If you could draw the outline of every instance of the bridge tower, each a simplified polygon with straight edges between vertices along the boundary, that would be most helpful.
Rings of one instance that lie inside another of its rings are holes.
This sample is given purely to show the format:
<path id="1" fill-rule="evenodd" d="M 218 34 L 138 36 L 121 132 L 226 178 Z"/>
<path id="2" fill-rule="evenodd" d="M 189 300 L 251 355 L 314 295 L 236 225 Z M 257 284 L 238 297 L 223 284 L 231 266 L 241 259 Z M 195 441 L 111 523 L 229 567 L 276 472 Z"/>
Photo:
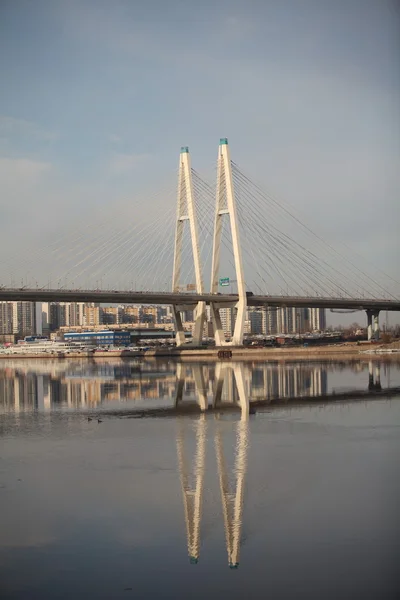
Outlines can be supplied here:
<path id="1" fill-rule="evenodd" d="M 182 147 L 180 154 L 178 188 L 177 209 L 175 233 L 175 238 L 172 291 L 179 292 L 182 258 L 182 249 L 184 225 L 185 221 L 189 221 L 196 285 L 196 291 L 200 294 L 204 293 L 204 288 L 199 249 L 197 221 L 195 208 L 190 155 L 188 147 Z M 193 344 L 197 345 L 201 344 L 205 320 L 205 302 L 199 302 L 195 310 L 195 326 L 193 334 Z M 175 324 L 176 336 L 176 342 L 178 346 L 185 343 L 185 337 L 182 324 L 181 311 L 187 307 L 183 306 L 172 306 Z M 189 306 L 187 308 L 191 309 L 193 307 Z"/>
<path id="2" fill-rule="evenodd" d="M 222 219 L 225 215 L 229 215 L 231 233 L 234 258 L 235 271 L 238 289 L 239 300 L 236 305 L 237 311 L 234 331 L 230 345 L 242 345 L 247 304 L 239 231 L 233 183 L 231 161 L 227 138 L 221 138 L 219 148 L 217 174 L 216 207 L 214 225 L 213 248 L 211 278 L 211 294 L 218 294 L 222 225 Z M 212 302 L 210 307 L 214 330 L 215 342 L 217 346 L 228 345 L 223 331 L 218 302 Z"/>

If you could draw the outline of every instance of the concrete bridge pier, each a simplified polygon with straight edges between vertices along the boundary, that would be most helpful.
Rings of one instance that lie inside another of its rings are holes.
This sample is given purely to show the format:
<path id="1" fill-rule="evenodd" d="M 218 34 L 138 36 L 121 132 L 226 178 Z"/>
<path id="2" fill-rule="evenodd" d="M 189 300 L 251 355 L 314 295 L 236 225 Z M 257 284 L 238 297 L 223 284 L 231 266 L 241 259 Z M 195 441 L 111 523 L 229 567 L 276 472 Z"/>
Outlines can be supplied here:
<path id="1" fill-rule="evenodd" d="M 380 335 L 379 322 L 379 310 L 374 310 L 368 309 L 366 310 L 367 318 L 367 325 L 368 341 L 374 340 L 378 340 Z"/>
<path id="2" fill-rule="evenodd" d="M 380 336 L 379 321 L 379 311 L 374 311 L 373 314 L 373 338 L 376 340 L 378 340 Z"/>
<path id="3" fill-rule="evenodd" d="M 179 346 L 185 344 L 185 334 L 183 326 L 182 319 L 180 311 L 176 305 L 172 305 L 172 310 L 173 316 L 176 335 L 176 345 Z"/>

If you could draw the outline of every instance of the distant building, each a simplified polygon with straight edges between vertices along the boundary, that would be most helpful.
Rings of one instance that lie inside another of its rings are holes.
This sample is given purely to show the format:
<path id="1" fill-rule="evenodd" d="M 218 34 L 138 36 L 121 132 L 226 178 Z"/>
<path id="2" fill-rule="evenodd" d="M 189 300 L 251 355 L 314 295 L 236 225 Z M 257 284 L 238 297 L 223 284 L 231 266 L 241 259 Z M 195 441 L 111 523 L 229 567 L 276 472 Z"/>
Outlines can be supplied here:
<path id="1" fill-rule="evenodd" d="M 263 328 L 263 312 L 259 310 L 249 309 L 247 315 L 249 323 L 249 333 L 252 335 L 260 335 L 264 333 Z"/>
<path id="2" fill-rule="evenodd" d="M 277 320 L 277 332 L 283 334 L 299 334 L 307 332 L 309 329 L 309 308 L 282 307 L 278 309 Z"/>
<path id="3" fill-rule="evenodd" d="M 115 307 L 108 306 L 102 308 L 102 320 L 103 324 L 121 324 L 125 322 L 125 309 L 123 306 L 119 306 Z"/>
<path id="4" fill-rule="evenodd" d="M 12 319 L 13 333 L 21 337 L 29 335 L 33 335 L 37 333 L 41 333 L 41 319 L 40 322 L 39 331 L 37 331 L 36 322 L 36 306 L 34 302 L 18 301 L 12 303 Z"/>
<path id="5" fill-rule="evenodd" d="M 69 303 L 69 306 L 67 307 L 66 318 L 69 322 L 65 323 L 68 325 L 73 326 L 80 326 L 84 324 L 85 308 L 85 304 L 81 302 L 75 303 Z"/>
<path id="6" fill-rule="evenodd" d="M 66 326 L 76 327 L 84 325 L 85 307 L 85 303 L 80 302 L 76 303 L 62 302 L 52 302 L 50 303 L 42 303 L 41 316 L 42 327 L 43 333 L 47 334 L 60 328 Z"/>
<path id="7" fill-rule="evenodd" d="M 262 317 L 263 321 L 262 326 L 264 336 L 265 335 L 275 335 L 278 331 L 278 309 L 274 307 L 264 307 L 262 310 Z"/>
<path id="8" fill-rule="evenodd" d="M 102 311 L 98 303 L 87 303 L 84 308 L 84 325 L 90 327 L 97 326 L 102 324 Z"/>
<path id="9" fill-rule="evenodd" d="M 309 308 L 310 316 L 310 331 L 322 331 L 326 330 L 326 313 L 325 309 L 321 308 Z"/>
<path id="10" fill-rule="evenodd" d="M 11 302 L 0 301 L 0 334 L 4 335 L 8 335 L 13 333 L 13 306 Z"/>
<path id="11" fill-rule="evenodd" d="M 294 308 L 296 307 L 265 307 L 257 308 L 249 307 L 246 312 L 245 327 L 245 333 L 252 335 L 271 335 L 284 334 L 293 335 L 305 333 L 309 331 L 321 331 L 326 328 L 325 309 Z M 227 337 L 232 337 L 234 329 L 236 314 L 235 308 L 220 308 L 220 314 L 223 331 Z M 210 307 L 206 306 L 207 321 L 211 322 Z"/>
<path id="12" fill-rule="evenodd" d="M 126 306 L 124 310 L 124 322 L 127 323 L 138 323 L 139 321 L 139 307 L 135 305 L 134 306 L 130 305 L 132 306 Z"/>
<path id="13" fill-rule="evenodd" d="M 220 316 L 221 320 L 222 328 L 224 332 L 227 337 L 232 337 L 234 329 L 235 320 L 236 314 L 236 309 L 230 307 L 226 308 L 220 308 Z"/>

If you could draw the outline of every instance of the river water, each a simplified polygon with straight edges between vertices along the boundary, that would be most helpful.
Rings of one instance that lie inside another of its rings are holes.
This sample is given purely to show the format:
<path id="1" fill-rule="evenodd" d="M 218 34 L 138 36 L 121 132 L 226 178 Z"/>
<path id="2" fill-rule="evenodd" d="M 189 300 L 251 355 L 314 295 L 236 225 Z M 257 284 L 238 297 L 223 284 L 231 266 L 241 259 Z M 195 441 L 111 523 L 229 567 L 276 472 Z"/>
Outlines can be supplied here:
<path id="1" fill-rule="evenodd" d="M 382 599 L 399 597 L 400 521 L 399 517 L 400 395 L 374 396 L 366 392 L 400 386 L 400 363 L 392 361 L 229 363 L 180 363 L 164 361 L 53 361 L 36 359 L 0 361 L 0 599 L 20 599 L 217 598 L 345 598 Z M 258 407 L 248 415 L 245 402 Z"/>

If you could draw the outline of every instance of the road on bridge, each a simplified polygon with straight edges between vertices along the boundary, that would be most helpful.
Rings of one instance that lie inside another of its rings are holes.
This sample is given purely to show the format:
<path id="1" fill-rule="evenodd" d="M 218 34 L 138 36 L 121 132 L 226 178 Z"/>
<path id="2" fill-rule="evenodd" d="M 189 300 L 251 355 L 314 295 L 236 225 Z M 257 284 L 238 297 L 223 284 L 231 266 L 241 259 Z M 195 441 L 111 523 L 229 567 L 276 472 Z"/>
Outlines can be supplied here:
<path id="1" fill-rule="evenodd" d="M 102 303 L 194 306 L 201 301 L 226 305 L 238 302 L 238 294 L 183 293 L 123 291 L 113 290 L 78 290 L 30 288 L 10 288 L 0 287 L 0 301 L 66 302 L 93 302 Z M 400 311 L 400 300 L 393 300 L 369 298 L 344 298 L 281 296 L 255 295 L 249 294 L 247 298 L 247 306 L 292 307 L 366 310 L 370 309 L 377 310 Z"/>

